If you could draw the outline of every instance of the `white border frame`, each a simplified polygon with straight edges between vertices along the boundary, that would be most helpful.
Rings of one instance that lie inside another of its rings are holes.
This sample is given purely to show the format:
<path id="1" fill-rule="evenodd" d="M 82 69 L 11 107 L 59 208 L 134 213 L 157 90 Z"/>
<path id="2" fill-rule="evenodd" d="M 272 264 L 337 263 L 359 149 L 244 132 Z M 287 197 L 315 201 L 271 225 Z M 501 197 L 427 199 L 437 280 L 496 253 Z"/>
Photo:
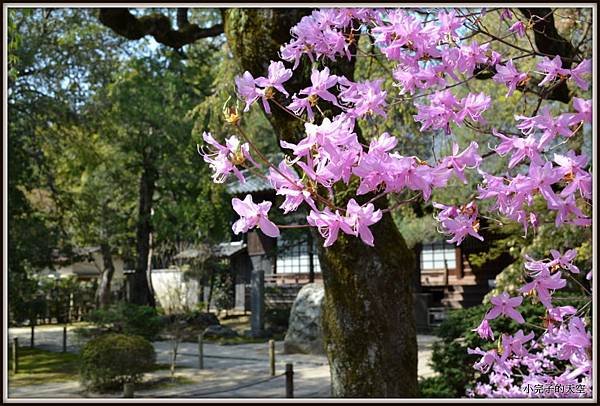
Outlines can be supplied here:
<path id="1" fill-rule="evenodd" d="M 124 403 L 299 403 L 307 402 L 314 403 L 362 403 L 366 401 L 380 403 L 505 403 L 516 401 L 526 403 L 596 403 L 598 379 L 597 368 L 597 342 L 596 335 L 592 335 L 594 356 L 593 365 L 593 395 L 591 399 L 478 399 L 462 398 L 452 399 L 444 398 L 440 399 L 364 398 L 357 399 L 315 398 L 296 398 L 292 399 L 280 398 L 201 398 L 185 399 L 142 398 L 136 399 L 110 398 L 23 398 L 17 399 L 8 397 L 8 342 L 3 343 L 3 403 L 108 403 L 117 401 Z M 7 197 L 8 171 L 8 158 L 7 143 L 8 137 L 7 74 L 8 8 L 37 8 L 50 6 L 60 8 L 116 8 L 120 7 L 147 8 L 162 7 L 161 3 L 96 3 L 16 3 L 3 3 L 3 114 L 6 119 L 3 122 L 3 195 Z M 407 8 L 416 6 L 437 7 L 448 7 L 448 3 L 365 3 L 286 3 L 258 3 L 252 4 L 232 2 L 226 3 L 185 3 L 164 3 L 167 8 L 185 7 L 194 8 L 281 8 L 365 7 Z M 592 65 L 592 89 L 593 111 L 592 136 L 593 163 L 597 163 L 598 131 L 597 100 L 598 77 L 597 28 L 597 3 L 551 3 L 542 5 L 560 8 L 592 8 L 593 28 Z M 597 200 L 597 174 L 593 172 L 593 181 L 592 218 L 593 288 L 592 313 L 593 325 L 597 328 L 597 271 L 598 265 L 597 230 L 596 204 Z M 3 338 L 8 341 L 8 266 L 7 252 L 8 230 L 8 198 L 3 198 L 3 205 Z M 470 8 L 500 6 L 507 3 L 456 3 L 451 7 L 466 7 Z M 540 7 L 542 3 L 524 3 L 509 3 L 511 8 L 523 6 Z"/>

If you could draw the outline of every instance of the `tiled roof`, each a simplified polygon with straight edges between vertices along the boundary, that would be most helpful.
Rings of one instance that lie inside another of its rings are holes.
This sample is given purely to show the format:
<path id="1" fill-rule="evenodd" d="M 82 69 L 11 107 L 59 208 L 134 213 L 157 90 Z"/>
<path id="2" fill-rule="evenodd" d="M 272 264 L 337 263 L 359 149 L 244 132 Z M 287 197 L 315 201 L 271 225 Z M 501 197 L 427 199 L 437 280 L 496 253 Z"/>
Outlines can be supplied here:
<path id="1" fill-rule="evenodd" d="M 241 251 L 246 248 L 246 244 L 242 241 L 236 241 L 232 242 L 224 242 L 211 247 L 212 252 L 216 257 L 220 258 L 224 258 L 229 257 Z M 190 248 L 179 253 L 173 258 L 178 259 L 191 259 L 196 258 L 204 252 L 200 249 L 196 248 Z"/>
<path id="2" fill-rule="evenodd" d="M 229 181 L 226 184 L 226 189 L 228 193 L 234 195 L 251 193 L 263 191 L 274 190 L 269 181 L 252 173 L 247 170 L 242 170 L 242 174 L 247 182 L 242 183 L 235 177 L 231 177 Z"/>
<path id="3" fill-rule="evenodd" d="M 234 242 L 224 242 L 219 244 L 213 248 L 213 253 L 219 257 L 229 257 L 241 251 L 248 246 L 242 241 L 236 241 Z"/>

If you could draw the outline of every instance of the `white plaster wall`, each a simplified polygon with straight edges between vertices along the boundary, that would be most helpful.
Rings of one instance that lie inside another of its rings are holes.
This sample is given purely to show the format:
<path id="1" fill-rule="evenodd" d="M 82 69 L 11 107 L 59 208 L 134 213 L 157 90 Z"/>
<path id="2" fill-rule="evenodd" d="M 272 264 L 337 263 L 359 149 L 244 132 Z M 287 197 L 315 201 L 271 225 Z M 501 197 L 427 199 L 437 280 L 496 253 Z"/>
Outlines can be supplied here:
<path id="1" fill-rule="evenodd" d="M 161 306 L 167 314 L 186 310 L 192 310 L 198 304 L 199 290 L 197 280 L 184 281 L 182 272 L 177 268 L 170 268 L 168 269 L 154 269 L 151 273 L 151 279 L 156 298 Z"/>

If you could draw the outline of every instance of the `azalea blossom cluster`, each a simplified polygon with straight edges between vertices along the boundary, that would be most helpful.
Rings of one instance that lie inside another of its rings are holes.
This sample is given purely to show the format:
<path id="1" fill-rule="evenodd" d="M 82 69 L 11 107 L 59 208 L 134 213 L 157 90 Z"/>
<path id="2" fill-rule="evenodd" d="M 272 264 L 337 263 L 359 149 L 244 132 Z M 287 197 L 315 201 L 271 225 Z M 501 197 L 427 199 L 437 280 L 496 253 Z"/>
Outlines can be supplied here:
<path id="1" fill-rule="evenodd" d="M 265 76 L 254 77 L 262 72 L 245 72 L 234 81 L 245 112 L 258 103 L 268 115 L 276 107 L 304 122 L 304 134 L 295 141 L 279 141 L 287 156 L 277 164 L 269 162 L 242 132 L 239 113 L 228 112 L 227 120 L 246 142 L 233 135 L 222 146 L 207 132 L 203 138 L 213 149 L 201 152 L 212 169 L 214 182 L 223 182 L 232 172 L 243 182 L 240 167 L 258 170 L 257 157 L 268 166 L 267 180 L 284 200 L 280 207 L 285 215 L 306 206 L 306 226 L 318 228 L 325 247 L 335 244 L 341 233 L 353 236 L 372 246 L 377 244 L 372 229 L 390 209 L 377 207 L 377 200 L 406 190 L 428 202 L 434 189 L 447 187 L 453 177 L 467 185 L 469 180 L 478 181 L 476 200 L 489 202 L 489 214 L 522 224 L 525 231 L 540 226 L 540 213 L 534 209 L 536 202 L 544 201 L 548 212 L 553 213 L 555 225 L 591 226 L 591 221 L 582 206 L 591 205 L 592 183 L 588 157 L 579 151 L 552 152 L 592 122 L 592 101 L 573 96 L 572 110 L 556 115 L 548 104 L 537 108 L 532 116 L 515 115 L 514 129 L 487 128 L 486 117 L 494 105 L 490 96 L 480 91 L 459 97 L 458 87 L 483 71 L 495 72 L 491 80 L 507 88 L 507 97 L 533 85 L 548 91 L 564 82 L 581 90 L 589 89 L 591 59 L 578 61 L 573 68 L 558 56 L 540 58 L 533 71 L 519 71 L 515 57 L 506 58 L 492 47 L 495 42 L 471 40 L 471 20 L 459 10 L 443 10 L 427 21 L 408 9 L 337 9 L 315 10 L 291 29 L 291 41 L 281 47 L 279 61 L 271 61 Z M 501 335 L 498 350 L 469 350 L 482 358 L 474 367 L 489 376 L 489 383 L 481 383 L 472 394 L 483 396 L 522 396 L 517 384 L 539 382 L 583 382 L 591 389 L 591 359 L 588 342 L 581 338 L 575 346 L 567 338 L 571 332 L 586 335 L 588 326 L 573 308 L 552 306 L 551 293 L 567 285 L 560 270 L 573 271 L 573 254 L 552 252 L 554 260 L 527 262 L 530 280 L 521 292 L 535 298 L 548 310 L 546 331 L 536 341 L 532 334 Z M 385 117 L 396 102 L 412 103 L 416 111 L 413 119 L 421 124 L 421 132 L 439 132 L 449 140 L 449 153 L 427 160 L 397 152 L 398 137 L 385 131 L 367 142 L 357 135 L 356 126 L 359 119 Z M 332 72 L 328 66 L 339 58 L 352 59 L 358 51 L 357 40 L 361 35 L 369 35 L 381 56 L 392 63 L 393 90 L 384 88 L 383 78 L 358 82 Z M 472 200 L 460 206 L 433 202 L 440 231 L 450 236 L 448 242 L 459 244 L 471 237 L 481 240 L 479 202 Z M 254 203 L 250 194 L 243 200 L 233 199 L 233 208 L 241 217 L 232 227 L 236 234 L 258 227 L 268 236 L 279 236 L 279 227 L 268 218 L 271 202 Z M 492 299 L 493 307 L 477 330 L 483 339 L 495 338 L 488 321 L 504 315 L 522 324 L 525 320 L 516 309 L 524 299 L 503 294 Z M 493 135 L 499 142 L 484 155 L 477 141 L 461 147 L 452 137 L 455 128 L 463 126 Z M 290 95 L 286 86 L 304 57 L 313 63 L 309 85 Z M 345 208 L 334 204 L 337 186 L 358 180 L 355 198 L 348 199 Z M 507 157 L 506 173 L 487 173 L 482 165 L 485 156 Z M 532 23 L 518 20 L 507 29 L 507 35 L 524 36 Z M 516 17 L 509 9 L 499 10 L 501 20 L 512 21 Z M 516 379 L 513 371 L 527 369 L 530 375 Z M 325 105 L 336 111 L 335 115 L 324 115 Z M 572 365 L 559 375 L 557 365 Z"/>
<path id="2" fill-rule="evenodd" d="M 525 269 L 529 281 L 518 290 L 523 296 L 511 297 L 505 292 L 490 299 L 492 306 L 479 326 L 475 330 L 483 340 L 494 340 L 495 336 L 488 321 L 500 317 L 508 317 L 520 324 L 527 324 L 518 308 L 528 296 L 545 307 L 545 315 L 543 321 L 544 330 L 542 334 L 537 335 L 532 331 L 526 335 L 520 328 L 514 335 L 502 334 L 498 339 L 497 347 L 486 351 L 479 348 L 468 349 L 469 354 L 481 356 L 474 366 L 481 374 L 489 375 L 489 383 L 479 382 L 469 394 L 473 396 L 500 397 L 528 397 L 530 394 L 523 391 L 523 386 L 546 385 L 561 387 L 572 385 L 583 388 L 583 391 L 569 393 L 557 391 L 551 394 L 557 397 L 589 397 L 592 393 L 592 339 L 589 329 L 589 323 L 574 306 L 555 306 L 552 297 L 555 292 L 566 287 L 568 274 L 579 274 L 580 270 L 572 262 L 578 254 L 573 248 L 563 254 L 555 250 L 551 251 L 552 259 L 536 260 L 526 255 Z M 548 395 L 541 392 L 540 396 Z M 589 272 L 588 279 L 592 278 Z M 520 379 L 514 379 L 518 375 Z"/>

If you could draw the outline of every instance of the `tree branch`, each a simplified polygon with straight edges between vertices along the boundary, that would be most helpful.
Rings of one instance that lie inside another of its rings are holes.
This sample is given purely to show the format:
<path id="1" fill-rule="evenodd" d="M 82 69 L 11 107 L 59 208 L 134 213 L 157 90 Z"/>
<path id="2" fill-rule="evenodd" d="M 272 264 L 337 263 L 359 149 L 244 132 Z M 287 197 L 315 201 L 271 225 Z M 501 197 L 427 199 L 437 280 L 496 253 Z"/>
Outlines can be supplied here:
<path id="1" fill-rule="evenodd" d="M 519 8 L 521 13 L 532 22 L 534 34 L 535 44 L 538 52 L 548 55 L 560 55 L 562 62 L 562 67 L 566 69 L 570 69 L 572 65 L 573 59 L 577 52 L 571 43 L 560 35 L 556 28 L 552 9 L 548 8 Z M 562 82 L 559 86 L 558 85 L 547 98 L 567 103 L 570 99 L 569 91 L 566 82 Z"/>
<path id="2" fill-rule="evenodd" d="M 208 28 L 202 28 L 195 24 L 190 24 L 187 18 L 187 9 L 179 9 L 177 15 L 177 20 L 179 26 L 177 30 L 173 29 L 170 18 L 162 14 L 155 13 L 137 18 L 126 8 L 103 8 L 99 10 L 99 19 L 101 23 L 111 29 L 119 35 L 131 40 L 135 40 L 143 38 L 144 36 L 151 35 L 157 42 L 175 49 L 179 49 L 185 45 L 190 44 L 200 39 L 210 37 L 216 36 L 223 33 L 223 24 L 218 24 Z"/>
<path id="3" fill-rule="evenodd" d="M 178 8 L 177 11 L 177 24 L 179 29 L 189 26 L 188 13 L 188 8 Z"/>

